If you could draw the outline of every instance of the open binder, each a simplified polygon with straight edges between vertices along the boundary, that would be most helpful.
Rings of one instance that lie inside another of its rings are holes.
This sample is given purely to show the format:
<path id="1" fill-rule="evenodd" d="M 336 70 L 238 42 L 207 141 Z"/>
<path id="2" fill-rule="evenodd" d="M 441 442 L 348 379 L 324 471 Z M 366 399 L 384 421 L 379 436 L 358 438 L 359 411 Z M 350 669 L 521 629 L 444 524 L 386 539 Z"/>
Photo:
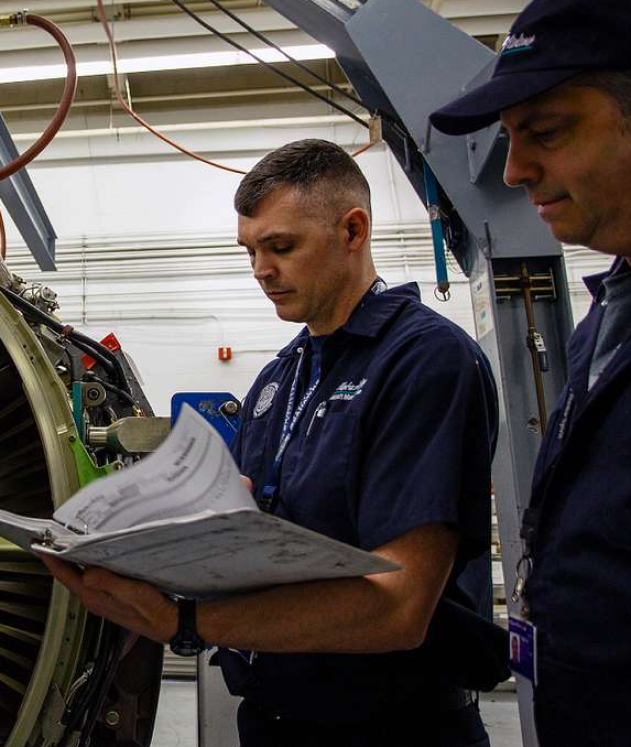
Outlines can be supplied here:
<path id="1" fill-rule="evenodd" d="M 32 552 L 47 553 L 85 566 L 99 566 L 114 572 L 148 582 L 171 594 L 200 598 L 216 594 L 243 592 L 285 583 L 366 575 L 397 570 L 399 565 L 260 511 L 240 479 L 239 471 L 223 441 L 208 422 L 186 405 L 170 435 L 155 453 L 127 469 L 87 485 L 58 509 L 51 520 L 33 519 L 0 510 L 0 536 Z"/>

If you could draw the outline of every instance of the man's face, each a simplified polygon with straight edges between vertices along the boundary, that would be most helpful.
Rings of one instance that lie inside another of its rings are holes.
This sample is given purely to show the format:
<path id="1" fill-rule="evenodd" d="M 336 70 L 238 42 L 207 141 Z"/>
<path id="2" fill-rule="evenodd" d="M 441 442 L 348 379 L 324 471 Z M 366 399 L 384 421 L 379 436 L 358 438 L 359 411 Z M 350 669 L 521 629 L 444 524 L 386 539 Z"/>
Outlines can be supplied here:
<path id="1" fill-rule="evenodd" d="M 575 86 L 568 83 L 502 112 L 501 120 L 510 137 L 510 149 L 503 178 L 508 186 L 525 186 L 532 203 L 536 205 L 540 216 L 550 227 L 558 241 L 586 246 L 605 253 L 631 256 L 631 123 L 624 118 L 616 102 L 609 96 L 595 89 Z"/>
<path id="2" fill-rule="evenodd" d="M 252 217 L 238 216 L 238 243 L 246 247 L 251 261 L 254 276 L 269 299 L 274 303 L 278 315 L 282 320 L 306 323 L 313 334 L 327 334 L 335 328 L 340 306 L 344 305 L 344 297 L 350 281 L 349 256 L 339 221 L 322 206 L 318 209 L 318 205 L 294 188 L 281 186 L 262 199 Z"/>

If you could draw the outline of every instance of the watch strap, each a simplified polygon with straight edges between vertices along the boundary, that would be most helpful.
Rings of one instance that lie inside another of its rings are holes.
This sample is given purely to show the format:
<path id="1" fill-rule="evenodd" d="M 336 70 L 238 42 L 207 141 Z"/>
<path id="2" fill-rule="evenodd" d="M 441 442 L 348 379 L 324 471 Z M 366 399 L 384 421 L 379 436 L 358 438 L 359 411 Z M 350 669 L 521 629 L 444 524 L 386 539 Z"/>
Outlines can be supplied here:
<path id="1" fill-rule="evenodd" d="M 196 620 L 196 609 L 197 605 L 196 600 L 180 598 L 177 600 L 178 616 L 178 629 L 176 634 L 170 642 L 171 651 L 177 655 L 184 656 L 194 656 L 198 654 L 205 648 L 204 643 L 197 631 Z"/>

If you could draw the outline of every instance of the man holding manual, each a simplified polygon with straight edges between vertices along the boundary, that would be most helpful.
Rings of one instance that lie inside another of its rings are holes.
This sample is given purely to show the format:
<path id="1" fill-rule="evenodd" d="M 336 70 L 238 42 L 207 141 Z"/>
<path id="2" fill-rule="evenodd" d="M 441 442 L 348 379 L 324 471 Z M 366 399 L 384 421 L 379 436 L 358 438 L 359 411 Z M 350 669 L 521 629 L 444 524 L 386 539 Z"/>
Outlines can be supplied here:
<path id="1" fill-rule="evenodd" d="M 475 701 L 457 670 L 471 668 L 469 661 L 442 666 L 455 642 L 439 635 L 451 625 L 444 598 L 482 609 L 488 592 L 489 570 L 483 559 L 490 541 L 490 467 L 496 431 L 496 393 L 487 360 L 466 333 L 422 304 L 415 283 L 390 289 L 376 274 L 370 252 L 370 194 L 366 180 L 353 160 L 338 145 L 311 139 L 289 144 L 268 155 L 243 179 L 234 201 L 239 215 L 239 243 L 247 249 L 255 277 L 283 320 L 306 323 L 306 327 L 260 374 L 246 399 L 242 425 L 232 451 L 261 509 L 399 564 L 400 571 L 369 576 L 289 584 L 228 599 L 198 603 L 188 622 L 203 641 L 221 646 L 221 665 L 230 690 L 244 698 L 239 711 L 239 732 L 243 747 L 358 746 L 483 747 L 489 743 Z M 179 642 L 177 605 L 150 586 L 93 568 L 82 574 L 60 561 L 45 559 L 52 572 L 94 612 L 154 640 Z"/>

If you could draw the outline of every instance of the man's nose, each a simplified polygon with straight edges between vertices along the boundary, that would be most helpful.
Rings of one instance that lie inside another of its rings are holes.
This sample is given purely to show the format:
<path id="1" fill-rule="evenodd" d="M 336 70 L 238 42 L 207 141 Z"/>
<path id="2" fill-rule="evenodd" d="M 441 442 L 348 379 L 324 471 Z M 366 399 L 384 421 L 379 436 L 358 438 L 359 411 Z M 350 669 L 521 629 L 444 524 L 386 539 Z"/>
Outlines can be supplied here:
<path id="1" fill-rule="evenodd" d="M 528 186 L 540 182 L 542 175 L 542 170 L 530 151 L 525 145 L 511 140 L 506 161 L 503 178 L 506 185 L 510 187 Z"/>
<path id="2" fill-rule="evenodd" d="M 254 258 L 252 266 L 254 278 L 259 282 L 275 278 L 277 275 L 277 270 L 273 262 L 269 258 L 259 255 Z"/>

